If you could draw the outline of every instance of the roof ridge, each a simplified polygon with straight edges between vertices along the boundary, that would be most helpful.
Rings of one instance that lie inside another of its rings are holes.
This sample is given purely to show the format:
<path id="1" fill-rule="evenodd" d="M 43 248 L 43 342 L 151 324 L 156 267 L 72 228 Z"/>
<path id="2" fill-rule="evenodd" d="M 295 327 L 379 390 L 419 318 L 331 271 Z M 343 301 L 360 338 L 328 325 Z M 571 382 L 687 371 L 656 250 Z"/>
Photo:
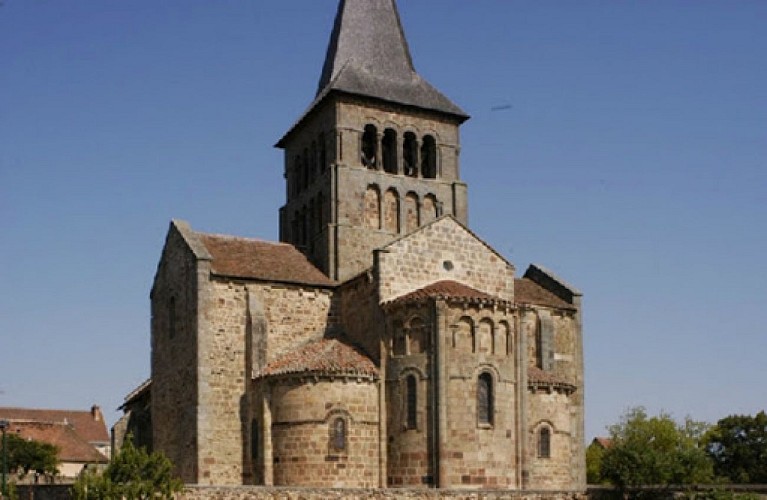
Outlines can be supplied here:
<path id="1" fill-rule="evenodd" d="M 291 243 L 276 241 L 253 237 L 248 237 L 218 233 L 196 232 L 195 233 L 200 236 L 205 236 L 223 239 L 256 243 L 263 243 L 272 245 L 277 246 L 288 246 L 295 247 Z"/>

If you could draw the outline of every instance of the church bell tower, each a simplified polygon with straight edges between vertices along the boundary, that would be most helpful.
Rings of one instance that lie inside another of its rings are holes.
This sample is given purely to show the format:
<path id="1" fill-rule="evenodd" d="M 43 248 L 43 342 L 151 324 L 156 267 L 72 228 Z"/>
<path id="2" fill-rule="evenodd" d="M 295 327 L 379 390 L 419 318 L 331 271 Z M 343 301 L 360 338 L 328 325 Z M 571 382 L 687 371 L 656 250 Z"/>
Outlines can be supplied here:
<path id="1" fill-rule="evenodd" d="M 306 111 L 276 145 L 285 151 L 286 204 L 280 209 L 280 240 L 294 245 L 331 278 L 343 281 L 372 266 L 372 251 L 442 215 L 451 214 L 463 223 L 467 224 L 467 185 L 460 180 L 459 157 L 460 148 L 459 127 L 469 116 L 416 73 L 403 31 L 395 0 L 341 0 L 315 98 Z"/>

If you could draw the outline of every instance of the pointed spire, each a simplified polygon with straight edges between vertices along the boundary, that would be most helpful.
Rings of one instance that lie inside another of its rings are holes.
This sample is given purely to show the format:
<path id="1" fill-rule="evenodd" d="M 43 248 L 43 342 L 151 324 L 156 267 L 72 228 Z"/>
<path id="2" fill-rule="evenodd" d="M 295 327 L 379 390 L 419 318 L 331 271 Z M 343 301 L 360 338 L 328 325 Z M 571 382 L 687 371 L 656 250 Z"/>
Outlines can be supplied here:
<path id="1" fill-rule="evenodd" d="M 339 6 L 319 84 L 318 97 L 334 90 L 377 98 L 393 102 L 448 113 L 464 120 L 469 117 L 456 105 L 427 82 L 415 71 L 407 42 L 405 38 L 395 0 L 340 0 Z"/>
<path id="2" fill-rule="evenodd" d="M 404 36 L 398 11 L 394 0 L 341 0 L 339 6 L 319 84 L 318 94 L 334 79 L 347 64 L 364 70 L 374 76 L 402 80 L 410 80 L 415 71 L 407 42 Z"/>

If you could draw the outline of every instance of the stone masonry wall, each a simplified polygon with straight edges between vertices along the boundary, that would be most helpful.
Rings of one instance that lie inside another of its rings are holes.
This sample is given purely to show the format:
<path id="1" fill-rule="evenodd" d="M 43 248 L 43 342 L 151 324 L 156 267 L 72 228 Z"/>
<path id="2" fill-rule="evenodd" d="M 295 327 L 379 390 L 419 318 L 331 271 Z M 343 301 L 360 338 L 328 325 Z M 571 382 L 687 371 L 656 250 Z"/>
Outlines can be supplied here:
<path id="1" fill-rule="evenodd" d="M 445 392 L 444 413 L 446 420 L 445 450 L 442 458 L 440 487 L 496 488 L 515 488 L 518 481 L 518 420 L 516 356 L 513 339 L 514 311 L 501 308 L 472 306 L 466 307 L 457 305 L 447 308 L 446 329 L 443 324 L 439 335 L 441 348 L 444 353 Z M 481 374 L 488 374 L 492 381 L 490 422 L 482 422 L 479 418 L 478 382 Z"/>
<path id="2" fill-rule="evenodd" d="M 387 357 L 386 367 L 387 447 L 388 454 L 387 483 L 389 487 L 431 487 L 435 484 L 434 453 L 436 448 L 434 422 L 436 408 L 433 399 L 433 368 L 431 342 L 431 334 L 435 328 L 431 304 L 415 304 L 388 311 L 387 320 L 389 334 L 385 338 Z M 415 381 L 415 422 L 408 422 L 408 392 L 407 381 L 411 376 Z"/>
<path id="3" fill-rule="evenodd" d="M 362 275 L 344 284 L 339 290 L 335 299 L 339 301 L 343 328 L 346 334 L 352 342 L 358 345 L 374 360 L 378 360 L 380 356 L 380 340 L 384 334 L 384 318 L 378 302 L 377 286 L 371 273 Z"/>
<path id="4" fill-rule="evenodd" d="M 327 487 L 376 487 L 379 483 L 379 435 L 377 382 L 372 381 L 337 378 L 333 380 L 297 380 L 281 379 L 276 382 L 272 390 L 272 444 L 274 468 L 274 484 Z M 343 423 L 343 439 L 339 445 L 336 425 L 339 418 Z"/>
<path id="5" fill-rule="evenodd" d="M 151 409 L 154 449 L 163 451 L 175 465 L 175 472 L 186 482 L 197 482 L 197 390 L 198 386 L 197 367 L 197 340 L 198 336 L 197 311 L 197 286 L 198 272 L 204 273 L 208 266 L 206 261 L 197 261 L 179 232 L 172 226 L 159 264 L 151 295 L 151 370 L 152 374 Z"/>
<path id="6" fill-rule="evenodd" d="M 325 489 L 303 488 L 258 488 L 247 487 L 233 488 L 187 487 L 185 491 L 177 496 L 178 500 L 250 500 L 254 499 L 271 500 L 387 500 L 399 499 L 418 500 L 587 500 L 586 492 L 574 491 L 553 491 L 541 492 L 529 491 L 525 492 L 513 491 L 484 490 L 480 491 L 417 489 Z"/>
<path id="7" fill-rule="evenodd" d="M 452 280 L 464 283 L 479 290 L 510 301 L 513 300 L 513 280 L 514 268 L 472 234 L 449 217 L 444 217 L 404 238 L 398 240 L 385 247 L 378 255 L 379 259 L 380 301 L 385 302 L 439 280 Z"/>
<path id="8" fill-rule="evenodd" d="M 548 392 L 540 391 L 528 395 L 528 430 L 527 434 L 528 444 L 527 448 L 528 452 L 527 459 L 529 474 L 528 484 L 530 488 L 553 489 L 569 487 L 576 483 L 575 471 L 571 468 L 571 459 L 573 451 L 573 421 L 571 417 L 571 403 L 567 394 L 555 391 Z M 538 453 L 538 445 L 539 431 L 543 425 L 551 430 L 550 457 L 540 457 Z"/>
<path id="9" fill-rule="evenodd" d="M 573 393 L 554 387 L 540 387 L 528 390 L 526 413 L 527 454 L 525 458 L 529 475 L 526 481 L 528 488 L 553 489 L 585 485 L 582 456 L 583 452 L 583 439 L 581 432 L 583 417 L 583 391 L 581 357 L 579 353 L 580 345 L 580 334 L 577 318 L 574 313 L 557 311 L 534 307 L 526 313 L 523 329 L 528 347 L 527 366 L 537 366 L 538 357 L 536 337 L 540 334 L 540 323 L 536 318 L 543 314 L 550 314 L 553 326 L 553 336 L 551 340 L 553 355 L 550 371 L 556 379 L 566 382 L 576 388 Z M 539 457 L 539 446 L 540 432 L 543 427 L 548 427 L 551 436 L 550 457 Z"/>
<path id="10" fill-rule="evenodd" d="M 247 393 L 252 376 L 266 364 L 311 339 L 321 337 L 327 328 L 331 302 L 329 291 L 295 286 L 237 282 L 225 279 L 213 278 L 207 288 L 205 309 L 201 311 L 204 323 L 201 329 L 200 348 L 200 420 L 199 424 L 200 472 L 198 481 L 202 484 L 240 484 L 250 480 L 251 470 L 244 438 L 248 433 L 252 412 L 248 407 L 249 401 Z"/>

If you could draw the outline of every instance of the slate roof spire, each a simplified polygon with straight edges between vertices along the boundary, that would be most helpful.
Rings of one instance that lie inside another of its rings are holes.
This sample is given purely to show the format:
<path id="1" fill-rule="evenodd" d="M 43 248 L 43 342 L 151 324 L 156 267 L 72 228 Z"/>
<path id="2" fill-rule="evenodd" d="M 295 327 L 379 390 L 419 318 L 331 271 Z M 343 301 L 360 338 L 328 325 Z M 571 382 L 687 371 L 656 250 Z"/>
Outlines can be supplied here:
<path id="1" fill-rule="evenodd" d="M 398 103 L 452 114 L 464 120 L 468 117 L 461 109 L 422 78 L 415 70 L 403 30 L 395 0 L 340 0 L 339 6 L 317 92 L 318 98 L 334 90 L 368 96 Z"/>

